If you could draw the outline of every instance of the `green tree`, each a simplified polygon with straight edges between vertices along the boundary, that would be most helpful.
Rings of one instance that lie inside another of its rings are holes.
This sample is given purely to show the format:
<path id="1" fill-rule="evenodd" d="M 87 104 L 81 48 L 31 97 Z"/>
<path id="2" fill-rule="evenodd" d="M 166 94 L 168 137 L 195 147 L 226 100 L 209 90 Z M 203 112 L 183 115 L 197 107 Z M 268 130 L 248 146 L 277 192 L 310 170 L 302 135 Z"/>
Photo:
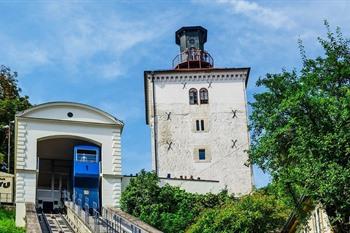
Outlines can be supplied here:
<path id="1" fill-rule="evenodd" d="M 203 195 L 188 193 L 178 187 L 174 187 L 167 184 L 162 187 L 159 186 L 159 180 L 155 173 L 142 170 L 137 177 L 131 179 L 129 184 L 122 193 L 121 200 L 121 209 L 149 224 L 165 232 L 171 233 L 175 232 L 179 233 L 184 232 L 186 228 L 192 224 L 199 215 L 202 212 L 206 209 L 224 205 L 228 201 L 234 199 L 228 195 L 226 190 L 218 194 L 210 194 Z"/>
<path id="2" fill-rule="evenodd" d="M 4 155 L 7 155 L 7 139 L 8 133 L 4 126 L 9 125 L 10 121 L 13 121 L 17 111 L 22 111 L 30 107 L 31 105 L 28 100 L 28 96 L 20 96 L 21 90 L 17 84 L 17 73 L 11 71 L 8 67 L 1 65 L 0 68 L 0 130 L 0 143 L 1 141 L 0 150 L 0 160 L 3 160 Z M 14 152 L 13 154 L 13 141 L 14 130 L 12 126 L 11 131 L 12 147 L 11 160 L 13 165 Z M 4 160 L 7 161 L 7 159 Z"/>
<path id="3" fill-rule="evenodd" d="M 160 187 L 158 185 L 159 179 L 154 172 L 146 172 L 145 170 L 141 170 L 137 177 L 131 178 L 130 182 L 126 188 L 122 193 L 121 199 L 120 201 L 122 209 L 133 216 L 138 217 L 141 215 L 144 206 L 149 206 L 157 202 L 160 191 Z"/>
<path id="4" fill-rule="evenodd" d="M 291 200 L 282 195 L 279 190 L 279 186 L 271 184 L 267 187 L 258 191 L 254 194 L 236 198 L 228 194 L 227 190 L 224 190 L 218 194 L 195 194 L 186 192 L 178 187 L 174 187 L 167 184 L 159 188 L 159 180 L 155 173 L 142 170 L 137 177 L 131 179 L 130 183 L 122 193 L 121 202 L 121 206 L 123 210 L 139 218 L 143 221 L 167 233 L 178 232 L 176 233 L 187 232 L 201 232 L 215 233 L 222 232 L 264 232 L 280 228 L 286 220 L 292 209 L 287 206 Z"/>
<path id="5" fill-rule="evenodd" d="M 144 206 L 143 211 L 140 217 L 143 220 L 165 232 L 171 233 L 173 232 L 177 232 L 181 233 L 190 225 L 199 214 L 201 210 L 201 206 L 197 204 L 199 196 L 195 194 L 188 193 L 178 187 L 174 187 L 167 184 L 162 187 L 160 192 L 158 198 L 157 202 L 149 206 Z"/>
<path id="6" fill-rule="evenodd" d="M 252 162 L 257 164 L 264 170 L 269 172 L 274 178 L 284 185 L 285 189 L 295 197 L 305 195 L 315 201 L 323 204 L 336 232 L 350 232 L 349 220 L 350 212 L 350 87 L 350 52 L 349 39 L 344 39 L 339 27 L 333 33 L 326 21 L 327 39 L 318 38 L 320 43 L 324 50 L 324 55 L 313 59 L 307 58 L 302 43 L 300 43 L 301 54 L 303 59 L 303 66 L 300 71 L 284 71 L 278 74 L 269 74 L 258 80 L 257 85 L 264 88 L 264 92 L 253 95 L 256 101 L 251 104 L 253 110 L 251 116 L 252 143 L 250 152 L 250 158 Z"/>
<path id="7" fill-rule="evenodd" d="M 190 233 L 249 233 L 254 232 L 254 233 L 277 232 L 283 225 L 288 217 L 290 210 L 284 202 L 280 201 L 273 195 L 267 193 L 266 190 L 259 190 L 250 195 L 244 196 L 234 201 L 228 202 L 223 206 L 209 209 L 205 211 L 200 215 L 195 224 L 194 224 L 185 232 Z"/>

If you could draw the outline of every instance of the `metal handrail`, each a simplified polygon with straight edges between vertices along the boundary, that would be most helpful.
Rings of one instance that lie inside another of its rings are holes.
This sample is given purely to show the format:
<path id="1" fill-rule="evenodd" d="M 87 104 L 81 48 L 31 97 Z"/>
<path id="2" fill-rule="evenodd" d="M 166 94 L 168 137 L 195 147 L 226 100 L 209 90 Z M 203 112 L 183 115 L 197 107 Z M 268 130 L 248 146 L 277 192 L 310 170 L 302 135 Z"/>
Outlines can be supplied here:
<path id="1" fill-rule="evenodd" d="M 111 230 L 114 230 L 118 232 L 139 233 L 147 233 L 152 232 L 156 233 L 160 233 L 162 232 L 137 219 L 131 216 L 127 217 L 128 215 L 127 213 L 123 212 L 120 210 L 112 209 L 108 207 L 106 208 L 102 207 L 101 213 L 101 217 L 110 224 L 108 226 L 112 226 Z"/>
<path id="2" fill-rule="evenodd" d="M 97 204 L 92 204 L 93 209 L 91 215 L 86 207 L 84 211 L 84 209 L 80 209 L 78 203 L 69 202 L 65 202 L 66 206 L 70 208 L 91 231 L 95 233 L 106 232 L 115 233 L 119 233 L 123 232 L 128 233 L 141 233 L 158 232 L 162 231 L 147 230 L 146 228 L 136 221 L 128 218 L 108 208 L 101 207 L 101 211 L 93 207 L 97 207 Z M 91 217 L 93 219 L 87 219 Z"/>
<path id="3" fill-rule="evenodd" d="M 212 68 L 214 65 L 214 60 L 210 54 L 208 52 L 200 50 L 201 49 L 188 49 L 190 50 L 185 50 L 185 51 L 179 54 L 173 59 L 172 64 L 173 68 L 175 68 L 180 64 L 187 62 L 195 61 L 199 62 L 203 62 L 208 63 Z"/>

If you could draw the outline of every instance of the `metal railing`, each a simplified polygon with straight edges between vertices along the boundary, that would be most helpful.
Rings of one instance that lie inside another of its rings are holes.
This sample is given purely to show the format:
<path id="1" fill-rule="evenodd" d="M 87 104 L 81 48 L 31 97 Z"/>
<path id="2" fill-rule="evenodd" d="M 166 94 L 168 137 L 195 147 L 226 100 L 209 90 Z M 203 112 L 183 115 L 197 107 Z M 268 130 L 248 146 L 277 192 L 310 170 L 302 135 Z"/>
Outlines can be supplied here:
<path id="1" fill-rule="evenodd" d="M 198 63 L 196 68 L 209 68 L 214 66 L 214 60 L 208 52 L 200 50 L 201 49 L 189 49 L 179 54 L 173 59 L 172 64 L 173 68 L 180 68 L 180 65 L 184 63 L 187 68 L 191 68 L 191 64 L 189 63 L 194 63 L 192 62 Z"/>
<path id="2" fill-rule="evenodd" d="M 66 202 L 66 206 L 70 208 L 91 231 L 91 232 L 98 233 L 138 233 L 161 232 L 159 231 L 152 231 L 145 229 L 140 226 L 136 222 L 126 218 L 111 210 L 107 208 L 102 207 L 101 212 L 96 208 L 98 203 L 93 203 L 93 207 L 91 213 L 90 210 L 89 205 L 87 200 L 85 200 L 85 204 L 83 208 L 76 203 L 72 202 Z"/>
<path id="3" fill-rule="evenodd" d="M 106 231 L 112 233 L 116 232 L 135 233 L 143 233 L 147 231 L 145 231 L 135 224 L 131 222 L 123 217 L 119 215 L 118 215 L 110 210 L 105 208 L 102 208 L 102 217 L 105 221 L 110 231 Z"/>
<path id="4" fill-rule="evenodd" d="M 74 213 L 92 232 L 97 233 L 148 233 L 154 232 L 159 233 L 159 231 L 146 224 L 125 213 L 120 210 L 116 211 L 109 208 L 100 207 L 101 209 L 98 208 L 98 204 L 95 202 L 92 203 L 92 208 L 90 208 L 89 203 L 89 198 L 86 196 L 84 200 L 85 202 L 83 206 L 82 200 L 83 197 L 80 193 L 79 195 L 75 192 L 72 198 L 72 202 L 69 197 L 65 199 L 65 205 L 75 212 Z M 147 225 L 145 229 L 142 225 Z"/>

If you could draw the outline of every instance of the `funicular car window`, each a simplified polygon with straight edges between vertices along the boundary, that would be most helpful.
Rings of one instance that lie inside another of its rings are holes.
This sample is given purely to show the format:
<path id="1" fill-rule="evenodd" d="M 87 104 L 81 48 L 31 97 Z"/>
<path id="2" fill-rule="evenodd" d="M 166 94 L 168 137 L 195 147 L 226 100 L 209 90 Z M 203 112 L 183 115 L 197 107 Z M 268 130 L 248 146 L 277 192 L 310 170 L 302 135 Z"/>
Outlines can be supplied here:
<path id="1" fill-rule="evenodd" d="M 78 161 L 87 162 L 96 162 L 96 151 L 92 150 L 77 150 L 77 156 L 76 160 Z"/>

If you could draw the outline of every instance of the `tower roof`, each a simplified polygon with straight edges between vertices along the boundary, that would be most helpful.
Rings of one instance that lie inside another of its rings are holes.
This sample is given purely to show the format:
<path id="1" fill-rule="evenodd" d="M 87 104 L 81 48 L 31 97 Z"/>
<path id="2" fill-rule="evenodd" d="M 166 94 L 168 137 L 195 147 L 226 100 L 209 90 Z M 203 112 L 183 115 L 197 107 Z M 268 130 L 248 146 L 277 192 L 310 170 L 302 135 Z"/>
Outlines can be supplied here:
<path id="1" fill-rule="evenodd" d="M 183 32 L 188 31 L 201 31 L 202 33 L 203 38 L 203 42 L 204 44 L 207 40 L 207 29 L 206 29 L 201 26 L 184 26 L 186 27 L 182 27 L 176 31 L 175 36 L 175 38 L 176 44 L 180 45 L 180 38 Z"/>

